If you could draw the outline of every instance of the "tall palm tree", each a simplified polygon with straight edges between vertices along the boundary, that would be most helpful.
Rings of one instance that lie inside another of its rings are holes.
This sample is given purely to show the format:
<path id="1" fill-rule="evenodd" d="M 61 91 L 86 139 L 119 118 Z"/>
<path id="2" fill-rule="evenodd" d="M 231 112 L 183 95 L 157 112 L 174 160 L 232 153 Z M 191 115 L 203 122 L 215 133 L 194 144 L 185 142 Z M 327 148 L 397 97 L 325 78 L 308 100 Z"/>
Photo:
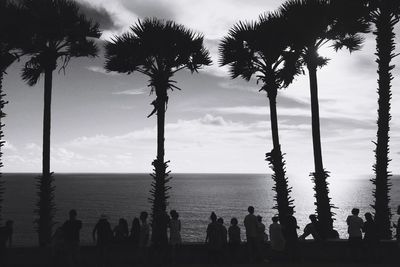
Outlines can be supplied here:
<path id="1" fill-rule="evenodd" d="M 38 81 L 41 75 L 44 74 L 44 105 L 43 128 L 43 151 L 42 174 L 38 179 L 39 199 L 37 203 L 38 224 L 37 228 L 39 236 L 39 244 L 43 246 L 49 243 L 51 238 L 53 223 L 53 218 L 55 213 L 53 177 L 50 171 L 50 140 L 51 118 L 52 76 L 59 62 L 61 62 L 61 69 L 65 70 L 68 63 L 73 57 L 95 57 L 98 50 L 92 38 L 96 38 L 100 37 L 100 33 L 98 29 L 98 24 L 93 22 L 80 13 L 77 4 L 71 0 L 23 0 L 22 2 L 26 18 L 28 31 L 31 36 L 30 43 L 23 47 L 23 52 L 30 57 L 23 69 L 22 77 L 30 86 L 34 86 Z"/>
<path id="2" fill-rule="evenodd" d="M 192 73 L 198 71 L 202 66 L 211 64 L 209 54 L 203 45 L 203 36 L 195 33 L 181 25 L 171 21 L 165 21 L 154 18 L 144 18 L 131 27 L 130 32 L 114 37 L 112 41 L 106 43 L 106 60 L 105 69 L 109 71 L 116 71 L 122 73 L 128 73 L 139 72 L 149 77 L 149 86 L 152 93 L 156 93 L 156 98 L 152 103 L 154 110 L 148 117 L 155 113 L 157 114 L 157 157 L 152 163 L 155 173 L 151 174 L 154 180 L 152 184 L 151 196 L 150 200 L 152 204 L 152 239 L 153 245 L 161 242 L 161 238 L 166 235 L 166 229 L 162 227 L 161 223 L 167 204 L 169 186 L 165 185 L 170 179 L 169 174 L 166 170 L 168 161 L 164 161 L 164 142 L 165 114 L 168 101 L 168 90 L 179 89 L 172 78 L 175 73 L 183 69 L 189 69 Z"/>
<path id="3" fill-rule="evenodd" d="M 378 116 L 377 125 L 378 125 L 376 147 L 374 151 L 376 161 L 373 167 L 376 176 L 371 180 L 375 186 L 373 193 L 375 198 L 375 202 L 372 206 L 375 210 L 375 220 L 377 224 L 378 234 L 381 239 L 392 239 L 391 224 L 391 218 L 392 214 L 389 205 L 390 178 L 391 174 L 388 170 L 389 158 L 389 139 L 390 121 L 391 117 L 390 113 L 391 103 L 390 105 L 391 95 L 391 80 L 394 78 L 391 72 L 394 67 L 390 62 L 396 55 L 394 54 L 395 46 L 395 37 L 394 26 L 399 22 L 400 8 L 400 1 L 394 0 L 375 0 L 373 1 L 367 1 L 370 12 L 368 17 L 375 27 L 373 33 L 376 37 L 376 52 L 378 67 Z"/>
<path id="4" fill-rule="evenodd" d="M 267 93 L 270 109 L 270 115 L 273 149 L 266 155 L 269 162 L 270 166 L 274 173 L 272 177 L 275 182 L 274 190 L 276 191 L 275 199 L 276 203 L 275 207 L 278 211 L 283 224 L 284 224 L 289 210 L 292 206 L 293 201 L 290 196 L 291 189 L 288 185 L 283 157 L 279 140 L 276 100 L 278 89 L 285 88 L 291 83 L 295 75 L 299 74 L 301 65 L 298 60 L 299 54 L 290 49 L 289 34 L 281 34 L 287 32 L 285 20 L 277 13 L 270 13 L 260 16 L 258 23 L 246 23 L 240 22 L 233 27 L 229 32 L 228 36 L 222 40 L 219 50 L 221 58 L 220 62 L 220 66 L 229 65 L 230 75 L 233 79 L 240 76 L 248 82 L 254 75 L 262 85 L 260 91 Z"/>
<path id="5" fill-rule="evenodd" d="M 324 66 L 328 63 L 328 59 L 320 56 L 318 50 L 331 41 L 335 50 L 343 48 L 347 48 L 350 52 L 359 50 L 363 41 L 359 33 L 368 31 L 368 26 L 363 20 L 357 5 L 361 2 L 357 0 L 352 1 L 340 0 L 333 1 L 325 0 L 289 0 L 280 7 L 280 11 L 291 25 L 290 27 L 295 37 L 295 48 L 302 52 L 302 61 L 308 69 L 311 99 L 312 131 L 312 135 L 315 171 L 311 174 L 315 183 L 316 211 L 321 225 L 323 238 L 329 237 L 334 234 L 333 227 L 333 212 L 330 210 L 334 207 L 330 202 L 329 192 L 327 180 L 329 173 L 323 168 L 320 133 L 318 93 L 317 74 L 317 68 Z"/>
<path id="6" fill-rule="evenodd" d="M 8 102 L 4 100 L 5 94 L 2 87 L 2 82 L 7 69 L 19 56 L 19 51 L 18 49 L 22 41 L 23 36 L 19 22 L 19 9 L 14 3 L 8 0 L 0 1 L 0 168 L 4 167 L 1 158 L 2 154 L 1 149 L 4 145 L 3 134 L 3 125 L 2 120 L 6 115 L 3 110 L 4 107 Z M 2 179 L 2 173 L 0 170 L 0 223 L 2 219 L 2 205 L 4 189 L 4 182 Z"/>

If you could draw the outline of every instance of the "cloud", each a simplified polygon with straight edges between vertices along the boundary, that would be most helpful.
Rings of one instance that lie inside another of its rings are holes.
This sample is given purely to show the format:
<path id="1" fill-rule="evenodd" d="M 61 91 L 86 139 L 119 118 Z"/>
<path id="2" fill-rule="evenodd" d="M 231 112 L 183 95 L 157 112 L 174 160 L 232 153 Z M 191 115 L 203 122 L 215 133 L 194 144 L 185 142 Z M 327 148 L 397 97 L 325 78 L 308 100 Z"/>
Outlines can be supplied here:
<path id="1" fill-rule="evenodd" d="M 140 95 L 146 93 L 146 89 L 148 88 L 145 87 L 141 87 L 143 88 L 133 89 L 125 90 L 111 93 L 114 95 Z"/>
<path id="2" fill-rule="evenodd" d="M 78 2 L 79 8 L 80 8 L 80 12 L 84 14 L 95 22 L 99 23 L 100 27 L 99 26 L 100 30 L 111 30 L 116 28 L 114 27 L 116 27 L 112 18 L 108 11 L 102 6 L 93 6 L 88 3 L 82 3 Z"/>
<path id="3" fill-rule="evenodd" d="M 140 18 L 151 17 L 156 17 L 160 19 L 175 19 L 176 15 L 176 9 L 174 5 L 171 1 L 149 0 L 122 0 L 121 2 L 124 7 L 133 12 Z"/>
<path id="4" fill-rule="evenodd" d="M 86 68 L 86 69 L 93 72 L 102 74 L 106 75 L 115 76 L 122 75 L 118 73 L 113 71 L 109 72 L 104 69 L 103 67 L 95 66 L 89 66 L 87 67 Z"/>

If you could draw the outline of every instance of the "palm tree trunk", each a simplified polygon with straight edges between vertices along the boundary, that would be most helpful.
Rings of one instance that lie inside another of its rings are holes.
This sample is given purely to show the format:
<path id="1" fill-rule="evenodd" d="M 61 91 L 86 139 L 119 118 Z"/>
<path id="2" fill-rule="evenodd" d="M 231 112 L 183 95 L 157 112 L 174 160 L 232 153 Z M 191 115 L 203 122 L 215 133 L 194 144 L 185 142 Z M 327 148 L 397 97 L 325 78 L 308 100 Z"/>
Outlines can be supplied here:
<path id="1" fill-rule="evenodd" d="M 271 127 L 273 143 L 273 148 L 271 152 L 266 154 L 266 159 L 269 163 L 270 167 L 273 171 L 272 179 L 274 180 L 275 184 L 274 190 L 276 191 L 276 195 L 273 197 L 277 204 L 273 207 L 278 210 L 280 221 L 282 225 L 286 225 L 286 218 L 288 214 L 289 209 L 293 201 L 290 196 L 291 189 L 288 185 L 288 180 L 286 176 L 285 163 L 283 159 L 283 155 L 280 148 L 278 128 L 277 113 L 276 103 L 277 89 L 275 88 L 268 91 L 269 104 L 270 108 L 270 113 Z"/>
<path id="2" fill-rule="evenodd" d="M 157 158 L 153 162 L 155 174 L 151 174 L 154 179 L 151 191 L 152 198 L 150 200 L 152 204 L 152 244 L 155 246 L 163 245 L 167 241 L 167 228 L 165 224 L 165 218 L 164 218 L 166 210 L 168 196 L 167 191 L 171 188 L 165 184 L 170 180 L 166 171 L 167 167 L 167 162 L 164 162 L 164 156 L 165 152 L 164 147 L 165 136 L 164 138 L 165 126 L 165 107 L 167 99 L 167 88 L 164 84 L 159 87 L 161 88 L 156 88 L 157 100 L 156 98 L 157 116 Z"/>
<path id="3" fill-rule="evenodd" d="M 43 156 L 42 163 L 42 173 L 45 178 L 50 174 L 50 145 L 51 123 L 51 109 L 52 87 L 52 75 L 54 70 L 48 69 L 45 71 L 44 92 L 44 103 L 43 126 L 43 145 L 42 158 Z"/>
<path id="4" fill-rule="evenodd" d="M 37 220 L 38 225 L 39 245 L 45 246 L 51 243 L 52 229 L 54 224 L 53 219 L 55 215 L 54 192 L 55 187 L 52 184 L 54 179 L 50 170 L 50 142 L 51 120 L 51 106 L 52 84 L 52 76 L 53 68 L 48 68 L 45 70 L 44 93 L 44 104 L 43 127 L 43 149 L 42 176 L 38 177 L 38 181 L 37 185 L 39 192 L 39 199 L 37 203 L 37 208 L 36 213 L 40 216 Z"/>
<path id="5" fill-rule="evenodd" d="M 323 169 L 321 146 L 319 114 L 318 92 L 317 77 L 317 66 L 307 66 L 309 71 L 310 92 L 311 98 L 312 127 L 312 134 L 314 157 L 315 172 L 311 174 L 313 178 L 315 185 L 316 211 L 321 228 L 321 236 L 324 238 L 330 238 L 333 234 L 333 214 L 330 209 L 334 207 L 330 203 L 329 191 L 328 186 L 327 179 L 330 175 Z"/>
<path id="6" fill-rule="evenodd" d="M 375 178 L 371 180 L 375 186 L 374 194 L 375 198 L 375 202 L 372 206 L 375 210 L 375 219 L 377 226 L 379 237 L 382 239 L 392 239 L 391 224 L 391 211 L 389 205 L 390 199 L 389 195 L 390 185 L 390 178 L 391 174 L 388 170 L 388 165 L 390 160 L 388 156 L 389 152 L 389 139 L 390 121 L 391 117 L 390 113 L 391 87 L 391 81 L 393 77 L 390 71 L 395 67 L 390 64 L 393 57 L 393 52 L 395 48 L 395 37 L 393 25 L 398 21 L 391 12 L 383 3 L 376 21 L 376 30 L 374 33 L 376 36 L 376 43 L 378 70 L 378 118 L 377 123 L 378 127 L 377 134 L 377 139 L 375 153 L 376 162 L 373 167 L 375 174 Z"/>
<path id="7" fill-rule="evenodd" d="M 5 113 L 3 111 L 4 106 L 6 103 L 3 98 L 4 94 L 3 93 L 2 84 L 4 72 L 1 68 L 0 70 L 0 108 L 1 106 L 0 115 L 0 169 L 1 167 L 0 174 L 0 224 L 2 221 L 2 204 L 4 199 L 3 198 L 4 191 L 5 191 L 3 178 L 2 171 L 3 164 L 2 159 L 2 153 L 1 149 L 4 145 L 4 141 L 2 140 L 3 134 L 3 133 L 2 129 L 4 125 L 2 123 L 2 118 L 5 117 Z"/>
<path id="8" fill-rule="evenodd" d="M 320 127 L 319 116 L 319 110 L 318 91 L 317 80 L 316 67 L 308 68 L 309 72 L 310 91 L 311 99 L 311 103 L 312 125 L 312 136 L 313 144 L 314 162 L 315 172 L 318 173 L 323 172 L 322 154 L 321 149 Z"/>
<path id="9" fill-rule="evenodd" d="M 271 129 L 272 133 L 273 147 L 274 150 L 280 150 L 279 136 L 278 131 L 277 112 L 276 103 L 277 91 L 275 88 L 274 92 L 268 92 L 270 111 Z"/>

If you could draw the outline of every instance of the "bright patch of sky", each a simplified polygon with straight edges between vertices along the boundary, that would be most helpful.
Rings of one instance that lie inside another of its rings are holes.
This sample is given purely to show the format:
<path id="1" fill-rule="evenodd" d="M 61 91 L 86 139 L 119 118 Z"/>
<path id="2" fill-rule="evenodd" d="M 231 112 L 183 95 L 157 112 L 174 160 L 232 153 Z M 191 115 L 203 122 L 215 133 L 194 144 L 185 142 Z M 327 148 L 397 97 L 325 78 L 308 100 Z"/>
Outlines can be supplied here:
<path id="1" fill-rule="evenodd" d="M 217 172 L 262 173 L 271 172 L 265 161 L 265 155 L 272 147 L 270 128 L 268 99 L 255 82 L 246 82 L 240 79 L 231 80 L 224 69 L 218 67 L 218 43 L 231 27 L 240 20 L 256 20 L 259 14 L 276 9 L 283 1 L 253 0 L 249 1 L 233 0 L 78 0 L 93 19 L 99 21 L 103 30 L 102 40 L 106 40 L 125 31 L 140 18 L 156 16 L 160 18 L 171 19 L 203 34 L 214 63 L 197 74 L 191 75 L 184 70 L 175 77 L 182 91 L 170 91 L 170 99 L 166 117 L 166 159 L 171 160 L 170 169 L 174 172 Z M 152 110 L 151 102 L 156 97 L 149 94 L 147 77 L 139 74 L 126 75 L 105 72 L 103 68 L 104 58 L 102 54 L 96 59 L 79 59 L 71 61 L 66 73 L 55 73 L 53 85 L 52 152 L 51 165 L 54 172 L 152 172 L 151 163 L 156 154 L 156 118 L 145 118 Z M 373 34 L 367 35 L 363 50 L 352 54 L 345 51 L 336 53 L 328 46 L 319 52 L 330 59 L 329 65 L 318 71 L 321 124 L 321 133 L 324 165 L 334 178 L 350 178 L 372 173 L 374 157 L 372 141 L 376 139 L 377 80 L 375 57 L 375 40 Z M 24 58 L 9 69 L 3 85 L 10 103 L 6 106 L 4 164 L 4 172 L 41 172 L 41 147 L 43 96 L 43 80 L 31 89 L 20 80 L 20 72 Z M 287 164 L 288 175 L 297 179 L 309 179 L 308 174 L 313 171 L 313 160 L 308 75 L 297 77 L 291 86 L 278 94 L 278 116 L 281 142 Z M 392 109 L 390 171 L 400 174 L 400 93 L 399 68 L 394 69 Z M 399 59 L 395 58 L 394 63 L 399 65 Z"/>

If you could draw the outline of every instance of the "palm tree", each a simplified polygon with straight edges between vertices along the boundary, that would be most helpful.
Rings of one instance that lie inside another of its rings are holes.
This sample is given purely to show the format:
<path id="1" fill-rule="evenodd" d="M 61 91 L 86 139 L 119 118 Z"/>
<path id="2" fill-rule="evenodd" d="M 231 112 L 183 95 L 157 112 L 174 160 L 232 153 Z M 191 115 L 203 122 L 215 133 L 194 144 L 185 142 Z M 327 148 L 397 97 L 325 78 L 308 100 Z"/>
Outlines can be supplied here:
<path id="1" fill-rule="evenodd" d="M 5 94 L 2 87 L 2 81 L 8 67 L 19 57 L 19 53 L 18 49 L 24 35 L 21 33 L 18 21 L 20 19 L 17 6 L 12 2 L 6 0 L 0 2 L 0 168 L 4 167 L 1 158 L 2 154 L 1 149 L 4 145 L 5 140 L 2 140 L 3 134 L 2 128 L 4 127 L 2 120 L 6 115 L 3 111 L 4 106 L 9 102 L 4 100 Z M 0 171 L 0 223 L 2 219 L 2 207 L 1 205 L 3 200 L 4 186 L 4 182 L 2 179 L 2 174 Z"/>
<path id="2" fill-rule="evenodd" d="M 376 176 L 371 180 L 375 186 L 373 193 L 375 198 L 375 202 L 372 206 L 375 211 L 375 219 L 377 226 L 379 237 L 382 239 L 392 239 L 391 224 L 391 218 L 392 214 L 389 205 L 390 178 L 391 174 L 388 170 L 388 165 L 390 161 L 388 156 L 389 152 L 389 139 L 390 121 L 391 117 L 390 113 L 391 87 L 391 80 L 394 78 L 391 72 L 394 67 L 390 62 L 396 55 L 394 54 L 395 46 L 395 37 L 394 26 L 399 22 L 400 8 L 400 2 L 397 0 L 376 0 L 372 1 L 368 1 L 370 11 L 369 16 L 370 21 L 375 25 L 375 29 L 373 33 L 376 37 L 376 52 L 378 67 L 378 116 L 377 125 L 378 125 L 376 147 L 374 151 L 376 161 L 373 167 Z"/>
<path id="3" fill-rule="evenodd" d="M 172 21 L 165 21 L 154 18 L 144 18 L 132 26 L 130 32 L 115 37 L 105 45 L 106 53 L 106 60 L 105 69 L 109 71 L 116 71 L 122 73 L 129 73 L 138 72 L 148 76 L 151 93 L 156 93 L 156 98 L 152 103 L 154 110 L 148 117 L 155 113 L 157 114 L 157 157 L 152 164 L 154 168 L 153 179 L 150 202 L 152 203 L 152 240 L 153 244 L 160 242 L 162 237 L 166 235 L 166 229 L 162 227 L 162 220 L 167 204 L 169 186 L 165 185 L 170 179 L 169 174 L 166 170 L 168 166 L 164 159 L 164 135 L 166 107 L 168 103 L 168 90 L 179 89 L 172 78 L 175 73 L 183 69 L 189 69 L 192 73 L 198 71 L 202 66 L 211 64 L 209 54 L 203 45 L 203 36 L 192 32 L 183 26 Z"/>
<path id="4" fill-rule="evenodd" d="M 281 33 L 287 32 L 285 21 L 278 13 L 270 13 L 260 16 L 258 23 L 246 23 L 240 22 L 233 27 L 229 32 L 228 36 L 223 39 L 219 49 L 221 57 L 220 66 L 228 65 L 230 70 L 230 75 L 233 79 L 240 76 L 249 82 L 253 75 L 263 84 L 260 90 L 266 92 L 269 102 L 271 127 L 273 146 L 271 152 L 266 154 L 270 166 L 274 173 L 272 177 L 275 182 L 274 190 L 276 191 L 275 199 L 276 203 L 275 209 L 277 209 L 284 225 L 289 210 L 292 206 L 293 201 L 290 196 L 291 189 L 288 185 L 283 157 L 279 140 L 278 125 L 276 105 L 276 101 L 278 89 L 285 88 L 291 83 L 295 75 L 299 74 L 301 70 L 298 58 L 299 54 L 290 49 L 289 35 Z"/>
<path id="5" fill-rule="evenodd" d="M 329 192 L 327 180 L 329 173 L 325 170 L 323 166 L 320 135 L 319 112 L 317 74 L 317 68 L 326 65 L 329 59 L 321 57 L 318 53 L 318 50 L 329 42 L 333 42 L 333 46 L 335 50 L 343 48 L 347 48 L 350 52 L 359 50 L 363 40 L 359 35 L 360 32 L 367 32 L 368 26 L 362 18 L 360 10 L 357 9 L 361 1 L 356 0 L 352 1 L 340 0 L 333 1 L 325 0 L 289 0 L 280 7 L 280 11 L 290 24 L 291 31 L 295 37 L 295 48 L 301 52 L 302 56 L 302 61 L 308 70 L 309 76 L 311 100 L 312 128 L 312 134 L 315 170 L 310 175 L 315 183 L 316 211 L 321 225 L 322 235 L 325 238 L 334 235 L 333 224 L 333 219 L 334 213 L 330 210 L 334 207 L 330 202 Z"/>
<path id="6" fill-rule="evenodd" d="M 23 52 L 30 57 L 23 68 L 22 77 L 30 86 L 34 86 L 38 81 L 41 75 L 44 74 L 44 105 L 43 128 L 43 155 L 42 174 L 38 179 L 39 198 L 36 212 L 39 217 L 37 220 L 38 225 L 39 243 L 42 247 L 50 242 L 53 224 L 53 218 L 55 213 L 53 177 L 50 171 L 50 140 L 51 118 L 52 76 L 60 60 L 61 62 L 61 69 L 64 71 L 70 59 L 77 57 L 95 57 L 98 50 L 93 40 L 87 38 L 96 38 L 100 37 L 100 33 L 98 29 L 98 25 L 87 19 L 84 15 L 79 13 L 79 9 L 76 3 L 71 0 L 23 0 L 22 2 L 27 22 L 27 30 L 31 36 L 30 43 L 23 47 Z"/>

